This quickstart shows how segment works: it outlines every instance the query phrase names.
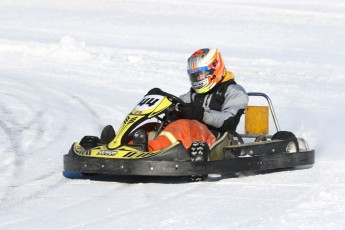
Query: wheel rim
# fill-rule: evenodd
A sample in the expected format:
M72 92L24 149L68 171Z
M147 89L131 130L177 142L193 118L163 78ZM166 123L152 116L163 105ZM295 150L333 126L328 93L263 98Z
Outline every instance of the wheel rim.
M297 147L295 143L293 142L289 142L286 147L286 152L289 153L293 153L297 152Z

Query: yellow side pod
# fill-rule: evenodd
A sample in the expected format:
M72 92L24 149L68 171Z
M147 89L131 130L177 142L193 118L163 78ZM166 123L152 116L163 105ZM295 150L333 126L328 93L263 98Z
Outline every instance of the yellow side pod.
M268 135L269 133L269 107L267 106L248 106L245 111L245 133L248 135Z

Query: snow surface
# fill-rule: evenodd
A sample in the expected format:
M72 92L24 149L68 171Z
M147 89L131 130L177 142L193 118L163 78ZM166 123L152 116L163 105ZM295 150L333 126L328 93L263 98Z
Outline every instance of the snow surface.
M0 229L345 229L345 155L344 150L345 78L345 3L341 0L251 0L129 1L101 0L0 0L0 175ZM186 59L194 50L206 47L218 47L224 56L227 67L235 73L238 82L249 91L264 92L271 97L282 129L291 131L307 140L311 148L316 148L316 164L312 168L261 174L251 173L219 177L214 175L207 182L187 183L183 179L169 178L133 178L109 176L83 179L77 174L63 173L63 156L73 143L85 135L98 135L104 125L111 124L117 128L125 116L149 89L158 87L178 96L190 89L186 72Z

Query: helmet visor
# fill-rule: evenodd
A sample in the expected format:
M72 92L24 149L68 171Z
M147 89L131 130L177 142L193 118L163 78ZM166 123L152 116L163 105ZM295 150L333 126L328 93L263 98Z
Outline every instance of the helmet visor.
M193 83L207 79L208 77L212 77L213 74L215 70L213 69L201 69L201 71L193 72L189 73L189 77L191 82Z

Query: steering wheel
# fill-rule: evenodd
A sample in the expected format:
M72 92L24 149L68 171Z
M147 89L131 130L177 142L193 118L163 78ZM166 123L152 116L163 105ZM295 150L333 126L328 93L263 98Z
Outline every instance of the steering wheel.
M154 88L150 90L146 95L159 95L167 97L172 103L173 104L169 107L171 108L167 110L166 115L164 118L161 118L157 117L157 119L161 121L161 125L157 128L156 133L157 136L165 126L174 120L176 120L176 114L178 118L179 116L180 111L179 109L179 105L183 105L186 103L178 97L174 95L167 93L158 88ZM173 115L172 116L168 115L172 112Z
M165 96L175 104L175 108L178 112L178 109L177 108L179 104L183 105L186 103L178 97L176 96L163 91L161 89L157 88L154 88L150 90L147 94L148 95L155 94Z

